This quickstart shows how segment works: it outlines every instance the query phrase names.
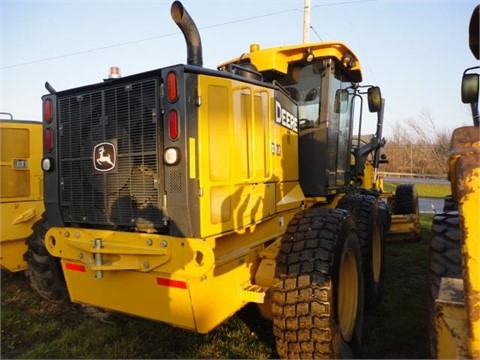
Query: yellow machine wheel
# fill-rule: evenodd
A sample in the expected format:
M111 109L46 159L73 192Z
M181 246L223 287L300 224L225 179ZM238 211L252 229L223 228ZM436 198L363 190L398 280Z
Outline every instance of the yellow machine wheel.
M55 258L49 254L45 246L44 238L49 226L47 222L42 218L32 226L33 234L27 238L26 243L28 248L24 256L25 261L29 264L25 274L30 281L32 288L38 292L40 296L54 303L63 303L68 302L69 298L63 273L59 259Z
M432 358L437 358L437 334L435 326L435 299L437 299L439 292L441 278L462 278L461 246L460 239L459 216L457 210L452 212L436 214L433 219L430 243L429 246L429 284L430 288L429 311L429 325L430 347Z
M352 248L345 248L341 258L337 299L338 303L338 313L340 329L342 333L342 338L348 341L352 339L355 328L355 324L357 313L359 289L358 288L358 265L356 256Z
M292 219L284 236L278 256L275 277L273 285L273 325L278 355L282 358L351 358L359 353L363 323L364 289L360 246L354 220L348 211L339 209L309 208L299 213Z
M378 200L373 196L367 195L355 194L344 197L340 200L337 207L343 209L350 211L355 217L355 223L358 230L360 244L362 252L362 258L365 286L365 301L368 306L372 306L380 302L383 293L384 273L384 254L385 234L381 217Z

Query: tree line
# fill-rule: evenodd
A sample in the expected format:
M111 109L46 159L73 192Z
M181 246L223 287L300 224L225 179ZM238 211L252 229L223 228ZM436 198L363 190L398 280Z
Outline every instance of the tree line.
M380 165L380 171L404 173L446 175L448 168L448 162L450 147L451 131L445 130L437 129L433 120L430 114L427 110L423 110L419 120L410 119L401 124L398 123L394 125L390 136L386 138L386 145L380 152L387 155L388 163Z

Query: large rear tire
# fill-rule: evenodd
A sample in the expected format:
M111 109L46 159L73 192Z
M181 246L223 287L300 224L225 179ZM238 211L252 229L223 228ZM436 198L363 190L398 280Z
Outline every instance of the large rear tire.
M359 235L359 239L362 252L362 259L365 287L365 301L368 306L372 307L380 302L383 293L384 281L384 261L385 257L384 252L385 238L385 234L378 201L374 196L357 194L344 197L339 202L337 208L348 210L355 216L355 222Z
M32 227L33 233L26 239L27 251L24 255L24 260L28 262L28 267L26 271L26 275L33 289L37 291L39 295L48 300L55 303L64 303L68 302L69 298L60 262L58 259L50 255L45 247L45 235L49 227L47 221L42 218L36 222Z
M441 278L445 277L454 278L462 278L461 246L460 239L461 239L459 223L459 216L457 210L452 212L436 214L433 218L429 248L429 284L430 288L429 307L429 327L430 347L432 358L437 358L437 345L438 341L435 326L435 300L438 296Z
M273 326L278 355L282 358L349 358L360 355L361 340L363 324L364 292L363 276L361 264L361 252L357 232L353 218L348 211L339 209L309 208L296 215L289 224L283 238L277 261L275 276L273 284Z

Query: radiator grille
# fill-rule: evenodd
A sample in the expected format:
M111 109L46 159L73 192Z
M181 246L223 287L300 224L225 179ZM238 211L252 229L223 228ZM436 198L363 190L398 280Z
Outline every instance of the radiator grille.
M59 172L61 183L60 200L65 221L79 224L110 225L125 227L138 227L139 223L151 230L162 226L162 217L159 208L157 183L158 175L157 96L157 80L152 79L143 81L60 98L59 113ZM105 170L104 164L108 169L113 162L116 167Z

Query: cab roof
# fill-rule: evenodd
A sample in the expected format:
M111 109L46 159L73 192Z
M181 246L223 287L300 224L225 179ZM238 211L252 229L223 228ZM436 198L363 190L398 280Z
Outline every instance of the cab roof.
M316 43L308 43L296 45L284 46L261 49L257 43L250 46L250 52L243 54L239 57L223 63L218 66L218 70L224 70L231 64L236 64L248 62L254 65L260 73L274 71L287 74L289 63L308 62L318 58L332 58L337 59L346 72L350 77L350 81L358 83L362 81L362 76L360 62L354 53L344 44L340 42L320 42Z

